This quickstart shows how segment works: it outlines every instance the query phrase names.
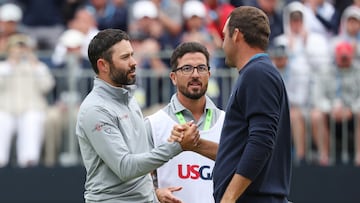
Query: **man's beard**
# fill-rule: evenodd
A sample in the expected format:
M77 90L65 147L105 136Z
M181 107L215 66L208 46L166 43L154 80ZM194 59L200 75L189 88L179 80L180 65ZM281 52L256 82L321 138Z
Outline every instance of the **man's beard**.
M133 72L135 71L135 67L133 67L129 70L124 70L116 69L114 65L112 64L110 64L110 79L111 79L113 83L117 84L118 86L125 85L130 85L135 84L136 80L136 78L129 78L128 75Z
M187 86L183 87L185 86L179 87L179 92L185 96L186 97L190 99L196 100L200 98L205 95L207 88L207 83L206 85L202 87L199 91L193 92L195 91L188 91Z

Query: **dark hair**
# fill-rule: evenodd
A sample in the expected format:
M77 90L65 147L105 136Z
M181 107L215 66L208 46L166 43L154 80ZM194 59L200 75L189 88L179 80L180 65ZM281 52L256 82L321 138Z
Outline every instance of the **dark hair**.
M261 10L255 7L249 6L241 6L236 8L230 13L229 18L228 26L230 38L232 36L236 27L243 34L245 42L252 47L257 47L262 49L267 50L269 44L270 28L269 21L267 15Z
M185 54L190 53L194 53L199 52L205 55L207 63L206 65L209 66L209 59L210 55L206 47L203 45L197 42L186 42L177 46L173 52L171 56L170 63L172 70L174 70L177 68L178 64L178 59L184 56Z
M303 20L303 13L300 11L294 11L290 13L290 20L292 21Z
M113 50L111 49L113 45L123 40L130 40L130 39L127 33L119 29L105 29L97 33L97 34L91 41L88 47L88 57L92 66L92 67L96 74L100 73L99 72L97 65L97 61L99 58L103 58L111 63L112 63L112 56Z

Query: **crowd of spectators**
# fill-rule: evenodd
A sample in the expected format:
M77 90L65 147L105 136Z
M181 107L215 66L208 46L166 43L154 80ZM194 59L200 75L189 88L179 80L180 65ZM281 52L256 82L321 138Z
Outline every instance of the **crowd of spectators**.
M56 95L47 101L42 109L32 105L22 112L7 112L0 102L0 118L2 123L10 123L7 136L3 131L0 135L2 145L0 153L0 168L9 165L12 142L11 134L17 134L17 141L21 142L22 133L34 135L36 143L28 141L28 145L33 144L34 149L27 149L34 153L26 158L21 149L16 151L16 166L27 167L42 164L49 167L59 165L59 156L64 140L64 134L70 133L72 126L67 122L76 116L77 106L91 88L81 81L92 79L82 77L81 69L90 68L87 56L87 45L100 29L113 28L122 29L130 34L139 69L154 71L158 78L139 80L139 102L144 109L166 101L159 100L157 104L152 103L146 96L153 91L148 85L155 80L162 84L169 71L169 54L180 42L196 41L206 45L211 55L210 67L213 74L225 67L221 49L223 36L222 29L229 14L234 7L245 5L255 6L263 10L269 16L271 31L269 53L284 79L289 94L294 150L294 159L296 164L309 164L314 163L325 167L336 163L336 156L332 156L331 152L339 148L331 142L341 139L346 134L352 160L355 165L360 166L360 80L360 0L333 1L321 0L181 0L45 0L1 0L0 5L0 56L3 64L0 68L0 81L1 97L5 96L3 90L13 85L29 88L37 85L10 83L9 78L21 77L15 67L9 67L9 57L13 52L14 41L9 39L15 36L27 37L34 42L33 47L23 41L14 44L22 48L26 47L34 53L38 68L32 62L27 65L41 73L24 72L31 75L28 80L32 82L39 74L69 68L73 69L71 79L64 77L60 79L50 75L43 79L36 97L14 92L8 104L15 106L19 104L16 100L29 102L52 94ZM225 82L223 79L209 81L209 92L215 97L221 97L217 86ZM36 117L30 128L21 117L26 117L24 112ZM315 156L311 158L307 157L308 150L315 151ZM67 91L73 85L77 89L76 93ZM15 146L22 148L24 143ZM332 140L332 133L336 134Z

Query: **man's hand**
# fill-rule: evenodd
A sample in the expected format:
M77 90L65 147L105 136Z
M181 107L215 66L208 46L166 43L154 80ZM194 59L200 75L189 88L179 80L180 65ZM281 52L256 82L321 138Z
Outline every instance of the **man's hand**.
M217 153L218 149L218 143L200 138L200 135L196 125L191 122L189 122L183 125L175 125L173 128L171 135L168 140L170 142L179 142L181 146L184 151L192 151L202 155L212 160L215 160L216 158Z
M158 188L156 191L157 198L159 199L160 203L182 203L182 201L174 196L172 193L176 191L178 191L182 189L182 187L178 186L180 187L174 187L162 188Z
M174 125L170 138L167 140L171 142L175 141L179 142L181 146L184 151L195 150L193 149L197 147L200 137L200 135L196 125L192 122L188 122L188 123L181 125Z
M182 142L184 136L185 126L178 124L174 126L173 125L173 129L169 138L168 137L168 142L180 142L178 143Z

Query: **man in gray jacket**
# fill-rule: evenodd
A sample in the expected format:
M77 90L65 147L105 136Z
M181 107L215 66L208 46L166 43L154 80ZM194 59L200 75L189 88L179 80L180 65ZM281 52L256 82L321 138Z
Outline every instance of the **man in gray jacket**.
M145 203L158 202L156 197L150 172L157 168L187 148L187 145L193 145L200 135L194 124L189 128L193 130L193 136L184 143L173 142L164 143L154 148L151 136L147 133L140 108L132 94L133 90L132 86L136 79L136 62L133 57L134 52L127 34L121 30L113 29L106 29L97 34L90 43L88 51L89 59L96 74L94 81L94 86L92 90L82 103L79 110L76 131L84 164L87 171L84 196L87 203L98 202Z

